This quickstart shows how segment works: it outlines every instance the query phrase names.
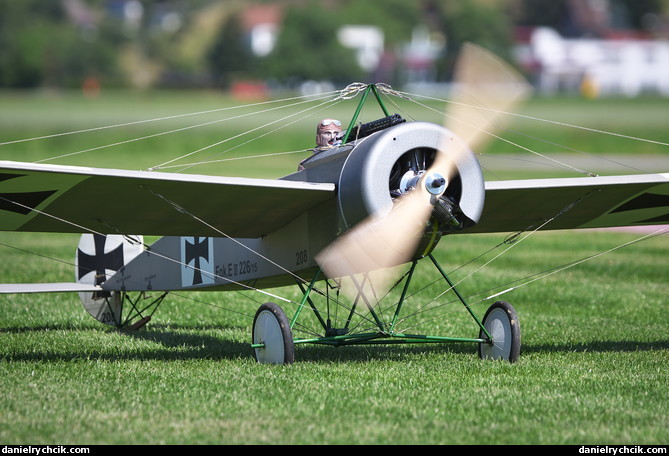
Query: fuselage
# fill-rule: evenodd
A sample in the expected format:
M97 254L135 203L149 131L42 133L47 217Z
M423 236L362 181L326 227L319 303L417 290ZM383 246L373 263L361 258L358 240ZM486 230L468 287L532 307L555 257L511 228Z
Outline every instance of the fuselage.
M196 237L170 236L161 238L104 283L103 288L110 290L167 290L199 288L213 290L278 287L311 280L319 267L314 257L342 234L366 218L391 209L395 196L411 189L400 187L404 175L420 176L449 132L440 126L422 122L411 122L391 127L345 145L321 151L301 163L305 168L280 179L291 181L335 184L336 191L333 197L310 208L285 225L258 238L246 239L219 237ZM452 198L456 200L460 225L458 230L475 223L482 210L484 193L482 175L473 154L460 165L458 177L452 180ZM455 229L445 222L441 224L432 224L419 248L421 252L431 250L445 231Z

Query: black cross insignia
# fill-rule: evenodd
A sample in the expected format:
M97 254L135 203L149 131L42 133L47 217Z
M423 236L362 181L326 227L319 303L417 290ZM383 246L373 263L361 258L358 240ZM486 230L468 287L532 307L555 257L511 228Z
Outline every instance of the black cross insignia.
M617 213L641 209L656 208L664 208L664 212L669 205L669 195L657 194L648 192L638 196L614 209L611 213ZM660 215L656 217L638 221L637 223L642 223L647 224L651 223L656 224L665 224L669 222L669 211L663 215Z
M124 266L123 251L123 244L106 254L104 249L106 241L106 236L97 234L93 234L94 238L94 254L90 255L78 249L78 278L80 279L85 275L91 271L95 271L95 285L99 285L106 280L105 269L117 271ZM94 298L108 297L109 293L95 293Z
M188 264L194 259L194 266L193 264L194 272L193 281L192 285L195 285L203 283L200 267L200 257L209 262L208 251L208 238L194 237L194 243L191 243L187 240L185 240L185 263Z

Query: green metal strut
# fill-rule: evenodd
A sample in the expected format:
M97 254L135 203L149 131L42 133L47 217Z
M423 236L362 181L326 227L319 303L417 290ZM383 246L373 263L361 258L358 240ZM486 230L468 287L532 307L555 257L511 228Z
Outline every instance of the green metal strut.
M353 116L346 131L345 137L341 140L344 145L348 142L350 133L353 127L356 123L363 106L370 92L372 92L375 97L385 116L389 116L390 115L381 98L377 88L375 84L370 84L366 86L361 99L357 106Z
M443 270L437 261L431 253L428 256L442 276L447 282L458 298L476 322L480 328L491 341L492 337L488 331L473 311L463 296L458 291L454 284Z
M322 270L319 268L308 287L306 291L303 292L303 296L301 301L290 323L291 331L294 326L309 297L312 290Z

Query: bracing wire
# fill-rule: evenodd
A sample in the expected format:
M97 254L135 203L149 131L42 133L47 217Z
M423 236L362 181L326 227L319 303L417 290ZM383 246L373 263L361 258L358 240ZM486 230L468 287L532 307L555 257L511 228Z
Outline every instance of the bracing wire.
M154 255L171 262L176 263L184 267L198 271L208 276L220 279L226 283L238 286L245 289L259 292L273 298L286 302L290 302L296 304L295 302L264 290L256 288L238 281L203 270L190 265L182 261L157 252L145 246L145 249ZM105 234L100 233L89 228L84 227L67 220L55 216L46 212L35 209L15 201L10 200L1 196L0 199L6 203L16 205L28 210L33 211L43 216L51 218L78 228L82 232L104 236ZM33 254L43 256L36 253Z
M35 163L49 162L90 152L99 151L162 136L186 131L215 124L234 120L289 108L324 99L332 99L336 100L341 98L341 91L333 91L319 94L315 96L298 96L241 105L231 106L207 110L140 120L71 131L62 132L49 135L45 135L10 141L0 142L0 147L15 144L94 132L153 123L157 123L172 120L251 108L269 106L268 108L217 119L188 126L171 129L147 135L84 149L39 160ZM218 144L218 143L193 152L189 155L209 148Z
M259 158L270 155L298 153L304 150L221 159L217 157L261 137L274 133L284 126L287 119L292 119L289 124L298 122L306 117L338 102L352 98L361 92L367 85L352 84L343 90L322 94L317 97L294 97L278 100L255 103L249 105L221 108L217 109L137 121L36 137L20 140L1 142L0 146L77 134L183 118L238 109L244 107L262 107L272 104L272 107L252 113L247 113L162 132L67 154L43 160L48 161L64 157L121 145L154 137L183 131L216 123L297 106L316 101L325 100L316 105L223 140L183 155L150 168L148 170L154 170L180 167L184 170L193 166L223 161ZM479 302L492 299L551 275L621 248L651 237L667 233L669 227L648 235L594 255L552 269L546 272L518 280L522 282L483 298ZM246 135L250 135L280 122L280 127L274 128L239 145L217 153L208 159L186 164L175 164L179 161ZM439 114L444 112L415 100L419 98L446 103L451 101L427 96L396 91L388 86L378 85L379 90L396 108L400 109L399 105L394 102L395 97L403 99ZM665 146L669 146L667 143L585 127L514 113L504 113L509 115L536 121L541 121L560 126L572 128ZM552 161L557 165L567 167L580 173L590 175L594 174L571 166L498 136L494 137L522 150L542 157ZM272 293L235 282L225 277L219 278L250 290L260 292L275 299L296 304L295 302ZM516 244L512 245L458 282L469 279ZM447 292L447 289L413 314L422 312ZM164 256L165 260L184 264L178 260ZM292 102L284 106L274 106L273 103ZM535 227L527 236L539 230L542 227ZM486 293L482 291L474 295ZM58 219L62 222L73 223ZM405 316L403 322L409 317ZM549 223L552 219L544 223Z
M242 136L262 129L272 125L279 124L279 126L269 131L254 137L231 148L215 154L212 158L248 144L268 135L276 132L305 118L308 114L304 114L315 108L317 113L328 107L333 106L335 102L327 101L313 107L303 110L298 113L281 118L260 126L238 135L226 139L205 147L161 165L151 168L151 170L164 168L166 164L171 163L219 145ZM216 162L211 160L188 164L178 171L183 171L194 166ZM297 116L303 114L305 115L290 122L286 123L286 119Z
M238 120L247 117L279 110L305 103L311 102L311 100L302 101L293 103L287 105L283 105L262 110L214 120L179 128L164 131L139 137L85 149L44 159L38 161L35 163L43 163L86 153L110 148L159 137L170 134L182 132L211 125L229 121ZM232 137L225 140L200 149L169 161L168 163L172 162L231 140L237 137ZM162 165L158 165L153 167L149 168L150 171L160 169ZM217 110L206 111L203 113L217 112ZM172 119L172 117L157 119L159 120ZM248 130L240 135L249 134ZM39 140L45 138L35 138ZM221 108L225 110L230 108ZM86 132L84 130L79 132Z
M150 123L183 118L188 117L239 109L256 106L259 106L307 98L306 96L299 96L275 100L271 100L243 105L219 108L208 110L174 115L121 123L78 130L64 132L10 141L0 142L0 146L53 138L73 135L123 127L133 126ZM336 91L320 94L320 96L330 96L339 92Z
M543 280L553 275L567 270L598 258L602 256L649 239L664 235L669 234L669 227L665 226L656 229L651 232L631 240L602 251L551 268L492 288L475 292L466 297L469 306L480 304L497 298L538 281ZM453 307L453 304L459 304L460 300L454 299L447 302L437 304L432 306L428 309L422 309L423 313L427 311L433 312L439 309L443 310L436 315L433 315L430 319L426 319L416 322L412 325L403 327L401 331L408 331L417 327L433 321L437 321L449 313L455 312L459 309ZM470 300L482 294L486 296L475 301ZM408 322L409 318L404 318L402 322Z
M539 122L547 123L563 127L582 130L588 132L602 134L636 141L649 143L664 146L669 146L669 143L660 141L603 130L590 127L576 125L565 122L553 120L512 112L503 112L503 114L516 117ZM437 98L426 95L416 94L410 94L405 92L401 92L403 96L412 97L417 97L439 102L462 105L483 110L491 110L485 107L468 105L461 102L455 102L451 100Z

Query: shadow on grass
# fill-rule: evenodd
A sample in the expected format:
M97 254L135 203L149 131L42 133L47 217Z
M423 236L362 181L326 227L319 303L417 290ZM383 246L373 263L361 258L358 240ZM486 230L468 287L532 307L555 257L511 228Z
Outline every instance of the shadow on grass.
M179 360L202 359L234 359L254 355L249 343L243 343L206 333L236 331L242 330L236 327L223 327L219 325L177 326L145 328L137 331L118 330L111 328L105 329L86 327L76 327L65 325L40 326L0 329L0 334L14 334L50 337L49 335L57 332L64 333L59 341L53 343L48 350L29 349L0 354L0 360L19 361L69 361L79 359L107 360L111 361L124 360ZM127 344L121 340L114 341L104 340L104 346L98 347L85 346L79 350L73 349L68 341L68 331L73 336L77 333L80 339L82 334L89 332L95 334L91 338L113 334L119 334L136 341L149 342L139 347L135 344Z
M580 343L558 343L530 344L526 345L521 348L521 354L526 353L555 352L627 352L646 351L665 350L669 349L669 340L665 340L647 341L643 342L630 340L601 340L599 341L592 341Z
M70 361L79 359L116 361L121 360L190 360L194 359L227 360L246 358L253 359L253 350L250 346L250 329L245 327L212 325L184 326L175 325L157 326L136 331L119 331L125 336L137 341L149 342L149 346L130 346L119 343L116 347L108 343L102 348L81 347L80 351L71 349L67 342L68 334L63 335L62 351L55 343L50 350L20 350L0 355L0 360L11 361ZM296 348L296 362L363 362L379 360L401 360L423 355L433 356L443 353L472 356L477 356L477 345L473 343L452 343L448 344L390 345L365 345L337 347L310 345L301 345ZM580 343L559 343L527 344L522 347L520 354L572 352L627 352L665 350L669 349L669 340L662 340L642 342L627 340L602 340ZM69 327L65 325L0 329L0 334L49 334L55 331L79 333L91 331L101 334L100 330L87 327ZM243 342L203 332L222 332L248 334L248 342Z

